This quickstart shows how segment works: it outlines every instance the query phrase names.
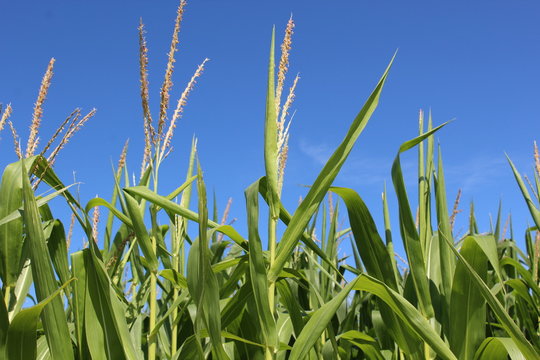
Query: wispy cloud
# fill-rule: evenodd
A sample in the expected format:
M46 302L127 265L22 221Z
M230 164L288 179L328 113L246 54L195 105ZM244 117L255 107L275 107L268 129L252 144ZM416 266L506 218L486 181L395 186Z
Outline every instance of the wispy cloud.
M348 158L337 179L337 183L346 186L361 186L374 185L382 187L385 181L390 182L391 167L393 159L382 156L363 156L355 155ZM325 143L314 144L305 139L301 139L299 145L301 152L319 165L324 165L328 160L332 154L334 148ZM402 167L405 177L410 176L412 171L416 171L413 163L403 161Z
M313 144L304 139L301 139L299 145L302 152L317 163L321 165L324 165L330 157L332 153L332 150L328 144L322 143L317 144Z
M461 159L459 164L448 163L445 167L445 176L449 182L463 189L464 192L469 192L482 186L491 185L497 182L508 178L508 165L503 156L497 157L475 156L468 159Z
M496 184L501 178L508 179L508 165L504 156L491 157L487 156L476 156L464 159L448 159L445 163L445 175L447 184L461 188L465 192L471 192L483 186ZM391 183L391 168L394 157L379 155L369 155L363 156L356 155L349 156L337 180L347 186L362 186L371 185L382 186L383 182ZM334 148L325 143L313 144L304 138L299 141L300 150L317 164L324 165L332 154ZM416 160L405 157L400 160L406 184L414 186L416 177L417 165Z

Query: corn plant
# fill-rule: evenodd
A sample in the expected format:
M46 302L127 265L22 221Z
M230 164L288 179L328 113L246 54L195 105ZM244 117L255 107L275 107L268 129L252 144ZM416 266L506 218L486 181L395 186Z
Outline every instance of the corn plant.
M265 173L245 189L247 235L227 223L227 208L220 222L217 209L209 210L202 166L197 159L197 141L193 141L186 175L177 188L167 193L159 187L160 170L171 149L171 140L188 97L204 69L206 60L198 67L169 117L174 59L185 2L180 1L160 97L159 111L155 121L149 106L148 61L143 23L139 27L141 98L145 144L139 180L129 179L125 146L114 174L112 199L93 198L84 205L54 173L54 156L35 155L38 124L33 127L26 153L15 147L20 159L5 168L0 186L0 278L2 282L0 309L0 358L11 359L424 359L540 359L539 314L540 201L540 162L537 148L535 180L530 192L514 165L509 162L536 225L525 230L526 253L501 231L501 210L491 231L480 234L472 210L468 234L458 237L453 230L458 200L449 214L442 151L434 147L434 134L447 124L434 127L420 112L418 136L401 144L390 170L400 217L391 220L386 187L382 195L384 228L379 230L360 194L352 189L334 186L333 182L375 110L394 58L390 63L337 147L294 212L284 207L281 197L289 140L289 112L298 76L283 104L281 100L288 66L294 23L288 21L276 74L274 55L275 36L272 32L267 80L264 155ZM85 249L68 254L70 234L61 219L55 218L49 200L63 196L88 243ZM418 197L416 206L407 194L399 156L415 147L418 152ZM41 119L41 106L53 72L50 64L36 107L34 119ZM400 270L394 251L394 241L403 241L407 267ZM338 246L345 241L351 241L351 261L338 257ZM67 119L68 129L79 129L80 110ZM98 233L98 208L109 212ZM40 183L53 189L46 195L35 195ZM7 106L0 119L0 131L12 112ZM260 213L268 214L266 230L259 228ZM35 293L36 305L24 308L25 299ZM398 221L399 234L392 233L391 221ZM348 220L345 229L340 224L343 216Z

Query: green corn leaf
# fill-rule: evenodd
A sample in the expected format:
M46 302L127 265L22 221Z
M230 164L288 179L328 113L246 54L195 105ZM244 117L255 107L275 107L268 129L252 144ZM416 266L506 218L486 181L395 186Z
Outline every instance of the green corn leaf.
M428 317L433 317L434 312L430 296L426 272L427 265L425 261L425 257L419 235L416 229L409 203L401 169L400 154L412 148L430 136L444 126L446 122L428 132L404 143L400 147L393 164L392 169L392 179L398 200L400 224L400 230L404 243L406 252L409 259L410 269L415 288L422 312Z
M265 348L265 345L257 343L241 337L233 334L226 331L221 331L221 336L225 338L242 342L246 344L248 344L256 346L260 348ZM209 335L206 329L201 329L203 330L199 331L199 336L202 337L209 337Z
M428 220L429 212L428 208L430 200L429 179L430 174L426 172L425 165L426 167L426 159L424 151L424 141L417 144L418 152L418 217L419 239L424 253L427 254L428 242L431 238L428 233L430 226ZM419 118L419 136L423 135L424 131L424 118L423 111L420 111Z
M352 282L354 290L359 290L368 292L374 294L387 304L409 329L412 332L418 336L434 350L441 359L457 359L448 346L433 329L424 316L402 296L390 288L382 282L368 275L360 275L356 281Z
M87 286L84 307L84 330L89 351L93 359L101 359L105 360L118 359L124 359L124 355L122 349L122 345L115 330L114 321L111 312L111 308L108 302L106 290L101 287L98 279L91 263L92 261L87 254L85 261L87 280Z
M180 312L177 316L181 316L183 311L186 309L187 302L186 301L188 294L187 292L183 292L180 296L175 299L170 305L169 309L164 313L158 321L157 321L153 330L149 335L149 337L155 336L162 327L162 326L171 315L175 309Z
M105 228L104 241L104 250L109 251L113 234L112 233L112 229L115 215L113 211L109 211L107 215L107 219ZM117 203L120 192L120 187L115 185L121 181L122 171L121 167L115 171L114 167L111 163L113 172L115 186L113 186L113 192L110 203L111 203L113 208ZM88 213L88 211L85 212Z
M22 209L23 203L22 186L23 188L22 177L27 177L27 172L22 173L23 161L18 161L7 166L3 173L0 185L0 218L0 277L4 287L10 287L14 285L17 280L18 274L20 270L23 241L21 241L23 232L23 222L21 218L19 209ZM25 160L28 169L35 169L38 163L38 157L32 157ZM49 196L41 205L52 198Z
M16 315L9 326L7 340L7 358L11 360L27 360L36 358L37 336L37 327L41 313L52 300L56 298L67 285L74 279L71 279L46 298L36 305L21 311Z
M116 292L113 288L100 260L94 255L92 249L84 249L84 270L80 272L86 273L86 284L83 308L84 306L84 330L89 351L93 359L126 359L130 360L141 359L135 351L126 322L125 310L117 296Z
M531 344L527 340L524 335L508 314L497 298L492 294L490 289L482 280L480 276L476 273L474 269L453 246L454 245L450 244L452 250L457 257L460 263L464 265L469 277L473 280L475 284L499 321L508 334L525 357L532 359L540 358L540 356Z
M234 297L232 297L224 308L221 312L222 327L226 328L235 320L242 316L245 307L248 301L251 302L253 301L253 290L251 285L248 280L236 293Z
M476 350L485 337L485 331L486 308L485 301L476 283L469 275L466 266L461 262L456 265L453 281L452 290L450 298L449 331L448 335L450 346L454 353L461 359L465 360L473 358ZM460 251L462 256L483 282L487 280L487 268L488 262L487 258L473 237L467 237L464 241Z
M210 262L207 233L208 221L206 194L206 190L202 176L202 173L199 166L198 173L199 219L199 236L197 240L193 242L189 254L188 259L187 282L189 291L197 307L197 318L196 323L203 321L209 331L213 353L217 359L229 359L224 350L221 335L221 322L219 300L219 287L216 276L212 270ZM196 325L196 329L202 329L201 325Z
M158 266L158 261L155 253L153 249L151 240L149 236L142 217L139 205L135 199L129 194L125 194L126 203L127 209L130 215L131 221L133 225L133 228L137 237L137 241L142 251L145 256L149 266L152 271L156 271Z
M382 280L395 290L397 290L397 285L391 259L383 242L378 232L374 221L367 207L359 195L353 189L333 187L329 190L340 196L344 201L348 211L349 220L356 244L364 265L368 273L378 279Z
M129 217L124 214L114 207L112 204L101 198L92 198L87 204L85 208L85 213L89 213L94 207L99 206L103 206L110 210L110 213L117 217L121 221L128 226L133 227L132 222Z
M170 281L176 286L180 288L185 289L187 288L187 281L185 277L184 276L173 269L166 269L159 272L159 275Z
M502 282L503 280L500 263L499 264L498 245L496 240L493 235L477 235L473 238L484 254L491 265L494 271L498 281Z
M513 163L507 155L507 159L510 165L516 180L518 184L523 196L535 224L537 228L540 228L540 211L536 207L521 176Z
M356 117L342 142L334 152L317 177L305 198L295 212L290 222L283 235L278 247L275 261L268 274L270 281L275 281L291 255L298 242L301 235L336 177L349 154L352 148L377 106L382 89L395 56L395 54L374 90L361 110Z
M35 289L38 301L42 301L54 293L57 287L52 265L47 246L36 202L26 170L25 161L21 160L21 166L22 188L22 197L24 205L23 220L27 236L28 246L34 280ZM56 297L51 300L51 305L45 308L41 316L52 358L73 359L73 354L66 317L61 298Z
M396 259L392 237L388 204L388 200L386 186L385 182L384 189L382 194L383 208L383 213L385 229L385 233L386 247L391 264L395 279L395 283L399 284L400 277L399 268L398 270Z
M212 266L213 272L218 273L228 269L238 264L242 261L246 259L244 256L240 256L242 257L230 258L214 264Z
M70 185L65 187L46 196L42 197L36 199L38 209L40 209L44 206L50 201L58 196L63 194L67 190L74 185ZM0 220L0 226L6 224L11 221L18 219L22 217L22 206L20 208L12 212L12 213Z
M105 229L104 242L104 249L109 252L110 247L110 243L112 236L112 229L114 218L114 213L110 210L107 216L107 220ZM121 181L122 173L122 168L119 168L115 171L113 163L111 163L115 185ZM113 186L113 192L111 200L111 204L115 205L118 199L120 192L118 186ZM124 156L127 156L127 147L129 142L129 138L125 144L123 151L125 150ZM125 167L125 161L124 164Z
M74 320L75 334L77 342L77 349L79 358L83 359L83 347L85 302L87 282L86 269L84 262L84 254L87 250L83 251L79 251L71 254L72 273L77 280L72 289L72 300L71 302L73 307L72 311Z
M337 264L338 263L337 252L338 248L336 234L336 229L338 226L338 221L339 207L337 204L330 220L330 226L326 240L322 239L323 248L328 258ZM321 266L321 270L325 276L321 276L321 282L323 297L325 301L329 300L332 294L333 287L329 285L332 282L337 282L336 280L337 276L341 277L341 273L337 274L333 272L329 264L324 263L319 266ZM323 237L326 234L325 227L322 228ZM326 219L326 212L322 217ZM318 265L318 261L314 263Z
M522 279L533 292L536 296L536 297L540 299L540 288L533 280L531 272L523 267L519 262L512 258L504 257L500 262L501 267L508 266L508 265L514 267L519 274L522 278Z
M268 180L268 197L270 205L271 216L276 219L279 215L278 175L278 167L277 160L278 156L277 135L277 119L275 97L275 87L274 83L275 71L274 57L275 37L275 28L273 28L271 41L268 71L268 78L266 102L264 141L264 154L266 177Z
M50 360L50 354L48 346L46 340L44 336L40 336L37 340L36 360Z
M534 301L534 300L530 293L526 283L523 279L510 279L504 282L504 283L512 288L514 292L526 302L536 314L536 316L540 317L540 309Z
M198 222L199 220L199 214L188 209L169 200L165 197L159 195L145 187L136 186L124 189L125 192L132 195L139 196L168 211L186 218L193 221ZM229 225L221 225L209 220L207 224L210 228L217 228L216 230L226 235L242 247L247 250L248 245L245 239L243 239L233 227Z
M0 302L0 358L7 358L7 355L5 354L7 338L9 323L8 313L4 299L4 293L0 288L0 297L1 295Z
M526 359L521 353L516 345L511 338L493 337L489 337L484 340L478 349L475 355L474 360L507 360L509 356L511 360L524 360Z
M290 360L304 359L320 337L322 333L327 327L338 309L347 297L349 292L354 288L357 278L346 286L338 293L330 301L323 305L313 313L295 342L289 357Z
M71 275L69 270L67 246L64 228L62 223L58 220L55 220L52 225L52 230L47 242L48 248L54 268L59 278L61 283L67 283Z
M443 239L447 239L453 243L453 239L449 219L444 172L443 167L442 153L439 146L438 153L438 160L437 175L434 181L435 185L436 208L438 229L438 234L440 262L440 270L442 285L443 298L445 309L449 309L449 302L448 302L452 287L452 274L454 274L455 268L455 261L450 248L449 250L448 243Z
M260 347L261 348L265 348L265 345L261 344L248 340L236 335L230 333L226 331L222 331L221 334L224 338L239 341L248 344Z
M184 342L181 347L173 357L172 360L193 359L203 359L205 358L203 350L200 344L196 335L192 335L187 338Z
M500 199L498 209L496 221L494 230L493 231L494 236L496 241L502 240L501 237L501 227L502 207L502 202Z
M305 245L325 262L329 266L337 272L339 271L331 259L327 257L326 253L315 243L307 231L304 231L301 236L300 239ZM258 180L259 186L259 192L268 205L270 203L268 198L267 183L266 177L262 177ZM282 222L287 226L289 225L292 217L285 207L280 202L280 210L279 217Z
M24 264L14 289L13 294L16 300L16 302L11 309L8 316L10 320L21 310L23 306L33 281L32 273L29 259L27 259Z
M397 275L388 251L379 235L374 221L367 207L361 198L354 190L343 188L332 187L330 190L340 196L345 203L348 212L350 225L354 236L355 244L361 257L367 272L372 276L382 281L395 291L398 291ZM379 303L382 310L382 316L389 331L399 345L406 353L410 354L416 352L417 341L409 336L407 332L403 329L398 320L386 307L385 303Z
M172 200L185 190L190 188L193 182L193 181L197 179L197 175L190 176L189 172L187 180L180 186L168 195L165 197L169 200Z
M477 224L476 219L474 208L474 203L475 202L471 201L469 215L469 235L475 235L479 233Z
M283 279L275 283L276 287L279 293L280 297L280 301L285 307L291 320L296 338L300 335L304 326L304 322L302 314L302 309L298 303L298 299L293 295L290 285L287 279Z
M27 169L31 171L35 176L42 178L44 182L56 190L67 188L60 180L50 165L42 155L38 155L25 160L28 164L32 164L33 166L28 165ZM79 203L76 199L69 191L64 191L63 195L69 203L73 204L80 209L81 207Z
M384 360L384 356L383 356L376 340L369 336L359 331L355 330L350 330L338 336L338 339L342 339L346 340L350 342L356 346L361 349L364 354L368 359L379 360Z
M259 193L259 184L256 182L246 189L245 193L248 218L249 246L249 269L250 277L257 309L257 314L266 344L271 347L275 348L278 342L277 338L276 325L268 299L269 295L268 290L269 285L267 277L265 260L263 254L262 246L258 231L259 215L258 197Z
M194 164L197 152L196 148L197 140L193 136L188 166L185 183L190 183L186 188L182 190L182 195L180 201L180 206L183 208L188 209L190 205L191 195L193 186L190 180L194 175L193 174ZM175 269L183 273L185 266L185 249L184 242L176 236L174 238L173 236L172 251L175 257L173 257ZM171 219L171 220L180 230L180 235L187 234L188 222L184 217L179 217L177 223ZM174 194L174 192L169 195L169 196Z

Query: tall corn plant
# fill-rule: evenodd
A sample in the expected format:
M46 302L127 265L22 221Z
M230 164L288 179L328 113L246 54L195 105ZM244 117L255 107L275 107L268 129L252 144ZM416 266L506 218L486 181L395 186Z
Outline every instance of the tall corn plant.
M112 200L94 198L83 207L53 172L51 160L31 152L5 169L0 187L0 243L2 294L0 305L0 358L19 359L348 359L448 359L539 358L540 341L538 335L540 291L538 287L538 203L539 171L535 176L534 200L512 166L536 225L526 231L527 254L519 250L512 239L501 239L500 213L492 232L480 236L472 214L469 233L458 239L452 229L456 211L450 216L447 201L442 153L434 148L434 135L443 125L433 128L430 114L426 126L421 112L419 136L399 146L391 171L399 217L391 220L386 188L383 194L384 237L380 235L372 215L358 192L332 184L376 107L393 59L327 163L322 168L299 207L290 213L280 200L288 148L288 116L298 78L294 81L286 100L281 103L294 23L288 21L276 74L274 55L275 36L272 32L266 96L264 147L265 174L245 190L247 233L245 237L225 220L218 222L217 205L209 212L205 186L194 139L185 177L177 188L164 195L159 185L160 167L170 152L173 131L206 60L196 71L169 118L169 106L174 60L185 2L179 4L155 123L150 109L147 73L148 57L142 22L139 28L141 94L145 142L139 181L128 177L126 144L115 170ZM65 225L53 216L47 201L57 196L64 196L89 243L86 248L68 255ZM401 169L400 154L418 148L418 204L411 203ZM36 196L29 181L36 176L55 190L47 196ZM394 242L403 240L407 267L400 270L394 254ZM349 239L354 263L338 257L339 245ZM98 234L97 207L109 211L101 239ZM33 285L38 304L23 310L23 304ZM268 213L267 229L259 229L259 213ZM340 228L343 205L350 227ZM390 222L398 223L400 236L392 233ZM324 200L329 193L339 196L338 202ZM197 193L196 211L191 209L191 198ZM277 224L282 223L285 231L278 235ZM3 113L0 131L7 118Z

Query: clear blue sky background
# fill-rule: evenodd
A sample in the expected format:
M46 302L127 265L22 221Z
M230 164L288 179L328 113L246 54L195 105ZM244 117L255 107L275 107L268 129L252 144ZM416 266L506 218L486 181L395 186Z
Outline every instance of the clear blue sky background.
M350 156L335 184L356 189L365 199L380 224L382 217L380 195L385 180L390 186L390 166L400 144L416 135L418 110L432 108L435 124L457 119L436 135L443 148L450 203L459 188L463 188L462 210L474 199L481 231L489 230L489 213L495 214L501 198L505 215L512 211L516 236L521 243L525 226L531 221L503 153L507 152L522 171L532 174L532 148L540 129L540 3L533 1L227 1L189 0L182 26L172 97L176 101L197 65L206 57L211 59L190 100L174 137L175 152L163 166L161 193L168 193L184 177L192 135L198 136L200 157L210 195L215 189L221 212L229 196L234 198L232 216L238 218L238 229L245 234L243 189L264 174L263 151L263 125L268 47L272 25L276 25L279 42L291 12L296 22L289 80L299 71L301 77L293 109L297 110L291 130L290 148L284 193L285 203L291 210L307 189L301 185L310 184L344 134L397 48L399 53L384 90L380 105ZM142 116L139 95L137 26L140 16L145 21L149 48L151 100L155 112L178 1L25 1L3 0L0 4L0 102L13 104L13 122L25 140L33 106L43 73L50 58L56 57L55 74L46 104L41 139L47 139L74 107L98 108L97 116L70 142L58 160L56 170L65 182L70 183L75 170L83 204L96 194L109 199L112 188L111 161L116 163L125 139L130 138L129 168L138 174L143 146ZM0 134L0 166L15 160L9 129ZM415 195L415 151L402 157L413 199ZM395 197L390 190L392 221L397 224ZM465 232L466 212L459 215L458 231ZM58 210L67 227L69 220L66 210ZM74 239L73 250L83 247L80 239Z

